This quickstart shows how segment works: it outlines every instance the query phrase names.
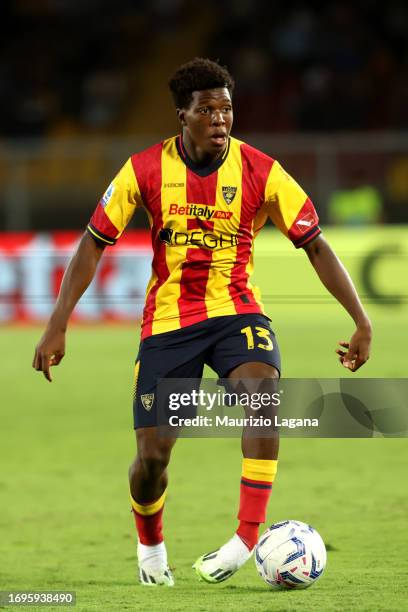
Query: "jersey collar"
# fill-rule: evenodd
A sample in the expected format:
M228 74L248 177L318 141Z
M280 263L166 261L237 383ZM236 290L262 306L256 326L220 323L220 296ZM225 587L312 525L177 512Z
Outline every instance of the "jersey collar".
M188 155L183 143L181 134L176 137L176 144L177 150L179 154L186 166L196 174L202 177L208 176L219 169L226 159L228 155L230 147L230 137L228 137L227 145L224 152L222 156L207 166L203 166L191 159Z

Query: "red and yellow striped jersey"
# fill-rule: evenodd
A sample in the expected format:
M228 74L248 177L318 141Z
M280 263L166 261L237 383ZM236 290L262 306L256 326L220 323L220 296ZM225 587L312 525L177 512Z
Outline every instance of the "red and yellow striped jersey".
M88 226L88 232L101 244L113 245L123 232L137 207L145 207L150 223L153 249L152 275L147 288L142 327L142 338L178 329L212 317L245 313L264 313L259 290L250 283L253 266L253 247L254 237L269 217L282 233L290 239L296 247L301 247L319 234L318 217L312 203L302 189L282 168L278 162L254 148L234 138L230 138L224 156L208 167L200 168L186 155L180 135L169 139L129 158L108 188L98 205Z

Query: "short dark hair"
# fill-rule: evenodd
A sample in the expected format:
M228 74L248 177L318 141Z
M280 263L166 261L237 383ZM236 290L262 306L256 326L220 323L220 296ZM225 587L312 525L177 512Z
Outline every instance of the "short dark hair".
M179 67L170 79L168 84L177 108L188 108L192 101L192 92L223 87L227 88L231 95L234 87L234 81L227 68L222 66L217 62L204 58L198 58L198 57Z

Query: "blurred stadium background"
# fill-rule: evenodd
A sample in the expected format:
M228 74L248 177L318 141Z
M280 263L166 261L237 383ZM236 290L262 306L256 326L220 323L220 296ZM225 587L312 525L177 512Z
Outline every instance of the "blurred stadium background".
M130 387L139 329L134 321L139 319L151 263L147 219L137 212L120 244L105 254L95 281L76 310L76 319L86 324L72 327L67 358L54 374L57 381L51 388L30 369L34 345L51 310L65 265L98 200L128 155L177 132L178 127L166 80L179 64L197 55L218 59L232 71L236 84L234 134L277 158L313 198L322 220L323 230L354 277L375 327L372 359L355 377L407 377L406 348L408 344L408 4L402 0L358 2L268 2L267 0L3 0L0 6L2 38L0 43L0 413L2 418L0 494L5 494L1 522L5 556L9 561L2 588L71 584L73 580L87 602L87 611L103 591L104 608L126 610L123 592L134 583L133 555L128 541L115 544L108 536L131 538L127 512L125 468L135 450L131 435ZM361 559L376 546L371 534L379 532L390 517L402 520L408 504L398 483L404 481L405 444L390 439L386 448L374 441L364 441L364 460L359 452L363 442L291 441L283 444L277 517L272 508L272 520L286 518L295 486L304 481L303 467L325 457L326 468L311 472L308 469L309 497L305 489L295 518L312 521L331 541L340 541L341 574L329 574L341 590L352 556L361 583L372 579L372 591L377 589L375 573L361 580ZM334 349L336 341L347 338L354 327L338 305L324 292L303 255L286 243L272 227L264 229L256 243L256 281L260 284L284 357L284 374L298 377L336 377L349 375L337 365ZM184 511L179 495L201 500L186 466L197 466L198 455L216 443L232 474L228 487L211 456L207 470L223 482L209 510L217 524L212 534L224 538L236 509L236 480L232 468L240 449L230 441L185 441L177 449L173 468L173 501L169 498L169 525L178 526L179 515L193 529L188 549L173 531L169 533L171 549L179 550L181 572L201 552L195 521ZM97 574L92 546L99 546L100 559L108 552L117 590L110 590L109 577ZM230 592L228 602L218 594L205 609L242 609L242 591ZM313 595L314 609L329 610L336 596L328 587ZM336 609L355 609L356 586L346 587ZM346 456L353 457L353 468L361 462L364 483L349 469L345 480L339 468ZM374 558L382 558L382 546L394 536L381 537ZM360 556L354 556L355 530L359 524ZM256 599L247 600L246 609L265 609ZM196 583L191 583L186 609L191 609ZM100 496L113 492L102 515ZM381 599L366 609L388 609ZM334 496L324 495L336 481ZM101 544L98 524L107 538ZM59 519L47 509L58 507ZM388 480L387 466L391 464L393 478ZM389 573L389 584L395 584L395 573ZM225 499L232 503L224 517ZM394 541L392 555L402 549ZM388 583L381 567L381 584Z
M198 54L218 59L229 67L236 79L234 134L277 158L308 192L318 208L324 229L335 225L343 236L355 235L355 257L373 256L362 292L405 299L404 276L401 267L408 202L408 9L404 1L392 1L381 7L372 2L328 2L322 11L320 3L229 0L220 4L210 0L200 4L187 0L121 1L120 7L112 0L39 0L33 3L16 0L5 0L1 5L3 33L0 67L0 174L2 185L0 200L0 250L0 321L43 319L49 311L68 256L101 194L128 155L174 133L178 128L167 85L168 76L181 63ZM91 290L79 311L84 318L140 316L150 257L148 236L129 233L111 256L111 263L101 267L98 283ZM141 212L131 222L131 229L147 228L147 220ZM388 288L375 287L386 259ZM388 278L396 257L399 261L397 278ZM384 228L371 242L367 239L373 227ZM125 255L130 250L140 256L128 265ZM397 224L402 230L391 236L387 226ZM116 307L110 308L106 301L115 295ZM367 247L364 254L360 248L362 236Z

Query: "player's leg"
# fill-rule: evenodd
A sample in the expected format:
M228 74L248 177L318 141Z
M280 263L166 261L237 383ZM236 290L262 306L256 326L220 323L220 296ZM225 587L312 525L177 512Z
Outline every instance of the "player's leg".
M267 507L277 469L279 446L279 434L277 428L271 427L258 429L247 425L243 430L241 446L243 456L240 489L240 500L238 516L239 525L236 533L246 545L249 551L252 551L258 541L259 525L265 522ZM273 366L265 363L255 362L250 362L241 365L234 369L228 377L233 387L243 381L246 392L250 394L266 393L271 398L277 390L277 383L279 379L279 371ZM258 416L268 418L274 423L275 407L271 405L256 412ZM246 409L248 416L250 409Z
M278 432L273 428L256 429L257 434L251 427L245 427L242 436L242 451L243 455L240 490L239 519L238 529L232 538L218 550L205 554L194 564L198 575L206 581L215 583L228 579L249 559L257 542L260 523L265 521L266 511L276 471L279 446ZM213 359L213 366L220 375L228 378L228 385L238 393L244 392L250 395L254 393L267 393L271 397L276 392L280 369L280 357L277 342L266 318L255 315L242 317L237 317L227 331L225 339L218 344ZM256 412L256 416L274 418L275 407L271 405ZM246 411L246 416L251 416L249 407ZM247 339L251 332L251 342ZM259 338L253 341L257 333Z
M206 554L196 562L195 568L199 576L207 582L217 583L226 580L245 564L251 556L258 539L259 525L266 521L266 511L276 471L279 446L279 437L276 431L265 432L265 437L254 437L254 430L249 426L244 428L241 445L243 454L240 490L240 499L238 516L239 524L235 534L230 540L219 549ZM267 393L270 397L276 390L276 382L279 378L279 371L274 367L264 363L250 362L241 365L234 369L228 376L232 388L242 392L244 388L248 394L257 393Z
M141 344L135 368L134 399L133 405L134 427L136 431L137 455L129 470L129 480L133 511L138 535L138 552L139 574L141 583L149 586L160 584L172 586L174 582L167 563L167 553L163 536L163 515L167 485L167 468L178 431L165 425L168 402L164 401L166 393L159 393L158 379L201 379L204 359L201 354L200 329L195 329L187 331L181 330L147 338ZM172 386L184 383L172 382Z
M162 437L157 427L145 427L136 430L137 450L137 455L129 470L129 481L132 504L132 509L138 534L138 558L141 583L147 585L164 584L171 587L174 583L173 578L168 566L167 551L164 543L163 528L163 514L167 485L167 466L170 460L171 451L177 438Z
M170 460L171 451L176 441L176 437L172 438L161 435L157 427L144 427L136 430L137 455L129 469L129 476L130 490L133 498L140 501L140 503L146 503L150 500L157 499L166 491L168 479L167 472L167 467Z

